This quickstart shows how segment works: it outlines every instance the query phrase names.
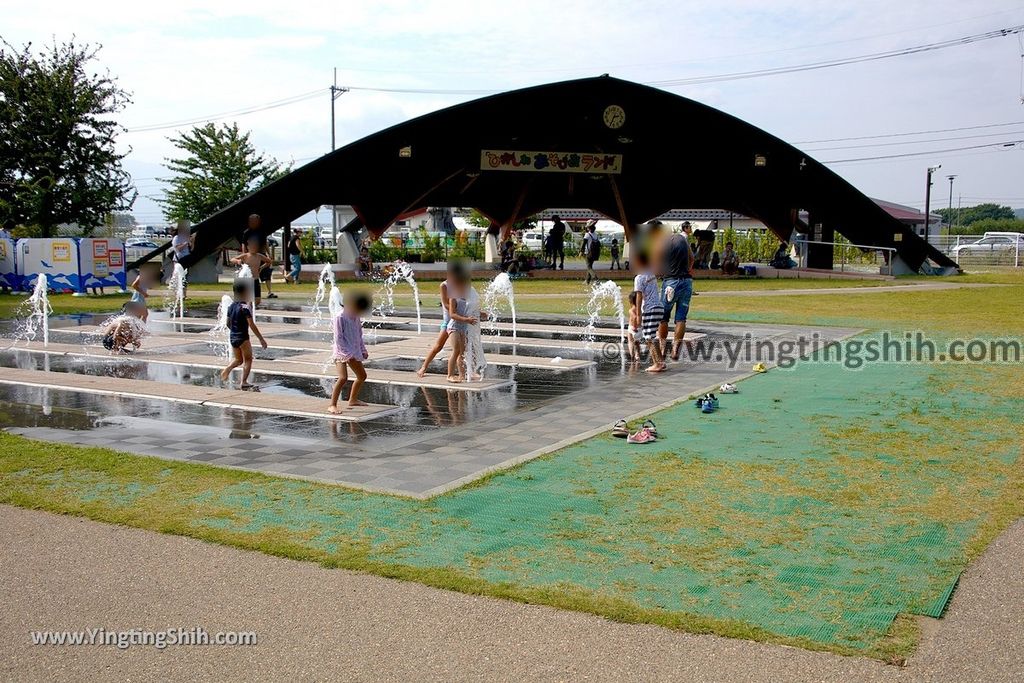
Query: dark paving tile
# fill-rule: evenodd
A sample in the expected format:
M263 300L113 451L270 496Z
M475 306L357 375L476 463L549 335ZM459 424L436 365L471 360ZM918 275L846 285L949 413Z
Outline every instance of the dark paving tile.
M320 468L307 466L298 466L283 470L283 473L301 476L319 476L324 470Z

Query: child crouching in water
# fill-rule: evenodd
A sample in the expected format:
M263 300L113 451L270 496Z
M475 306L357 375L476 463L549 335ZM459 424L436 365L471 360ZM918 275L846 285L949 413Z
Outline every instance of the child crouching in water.
M252 299L252 279L235 279L233 287L234 301L229 307L227 312L230 345L232 349L233 357L231 363L220 372L221 380L227 381L232 371L242 365L242 375L239 388L246 391L255 387L248 382L253 362L253 352L249 334L250 328L260 341L262 348L267 349L267 343L256 325L248 302Z
M355 375L347 403L348 407L369 405L358 398L361 388L367 377L363 362L369 357L363 339L361 317L370 309L371 299L368 294L351 292L345 294L343 303L344 307L343 312L334 318L333 323L334 335L332 359L337 369L338 376L333 389L328 413L339 413L338 404L342 390L348 379L348 370L350 367Z
M132 351L138 351L141 347L143 337L148 333L143 322L146 309L145 304L133 300L126 303L122 309L122 313L113 317L104 323L100 330L103 347L112 353L129 353L128 345L132 347Z

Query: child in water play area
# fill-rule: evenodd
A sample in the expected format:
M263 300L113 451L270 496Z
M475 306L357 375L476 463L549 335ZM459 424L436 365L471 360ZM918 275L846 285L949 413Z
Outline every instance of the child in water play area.
M260 341L262 348L267 349L267 343L256 325L248 303L251 298L251 279L237 279L233 286L234 302L229 306L227 314L230 344L233 356L232 361L219 373L222 381L228 381L231 372L237 367L242 366L242 375L239 388L243 390L258 389L248 381L253 361L253 352L249 334L250 330Z
M659 344L656 341L658 328L664 314L664 309L657 280L651 269L648 255L644 250L640 250L634 257L634 266L638 273L634 279L634 290L636 305L640 313L640 328L641 336L646 343L651 357L651 366L647 368L647 372L657 373L665 371L666 367Z
M256 237L251 237L246 245L246 252L236 257L231 259L231 263L238 266L245 265L249 266L251 272L253 277L254 297L254 302L256 306L260 306L262 296L260 278L260 274L265 266L272 266L272 261L267 255L261 252L260 240Z
M628 294L629 308L628 329L627 331L629 342L631 360L635 362L640 359L640 351L641 325L642 325L640 311L637 304L637 292L633 291Z
M131 285L132 292L131 297L131 302L141 304L141 320L145 323L148 319L148 314L147 299L151 282L151 278L147 271L140 271L138 275L134 280Z
M446 345L449 335L448 327L450 320L448 308L450 300L449 291L458 275L465 270L466 266L459 261L449 260L447 267L447 278L439 284L442 315L442 320L438 337L434 345L429 351L417 373L418 377L424 377L427 373L430 364Z
M469 341L470 327L478 324L479 318L470 314L471 283L468 269L454 274L452 285L448 289L449 298L448 309L449 318L448 331L453 343L453 348L448 365L448 382L453 383L460 383L466 381L467 373L467 365L464 358Z
M338 377L334 385L328 413L339 413L338 404L342 390L348 379L348 368L352 370L355 375L347 403L348 408L369 405L358 398L361 388L367 377L363 362L368 356L362 333L362 317L371 307L371 298L367 293L349 291L345 295L343 302L343 312L333 319L334 337L332 359L336 367Z
M103 347L112 353L129 353L128 345L132 347L132 352L141 349L142 339L147 333L143 320L143 316L146 311L145 304L132 300L125 304L120 314L111 318L102 325L101 330Z

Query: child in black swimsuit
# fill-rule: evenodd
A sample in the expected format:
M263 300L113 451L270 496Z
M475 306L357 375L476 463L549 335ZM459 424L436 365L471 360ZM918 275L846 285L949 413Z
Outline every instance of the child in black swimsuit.
M242 375L239 388L244 390L254 388L248 381L253 361L253 352L249 334L250 329L259 340L263 349L267 349L267 343L255 323L248 302L251 297L251 281L247 279L237 279L233 285L234 301L229 307L227 315L228 319L229 337L233 358L230 364L221 371L220 376L223 381L227 381L232 371L242 365Z

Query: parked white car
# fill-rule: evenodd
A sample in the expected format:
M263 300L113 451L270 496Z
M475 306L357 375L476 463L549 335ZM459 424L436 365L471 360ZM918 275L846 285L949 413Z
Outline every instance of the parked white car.
M522 243L527 248L534 251L543 251L544 243L545 236L539 232L527 232L523 234Z
M1024 253L1024 233L1010 232L986 232L982 238L972 243L960 244L952 249L951 253L958 256L967 255L976 256L997 253Z
M324 247L334 246L334 237L333 226L321 226L317 233L317 242L319 246Z
M126 248L136 248L152 250L158 248L160 245L155 241L148 238L133 237L127 239L124 244Z
M131 237L136 238L152 239L159 236L163 233L162 229L155 226L138 225L133 228L131 232Z
M157 241L147 238L132 237L125 240L125 254L127 262L133 262L142 258L160 246ZM149 260L159 262L162 258L158 256Z

